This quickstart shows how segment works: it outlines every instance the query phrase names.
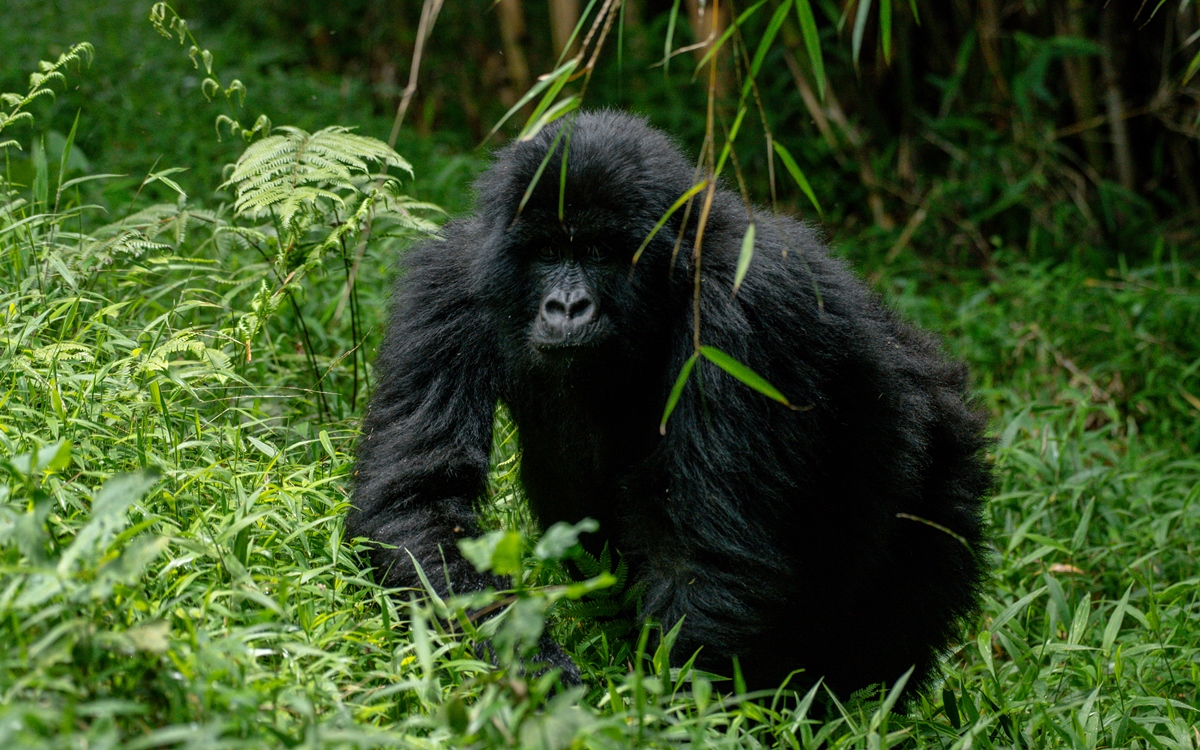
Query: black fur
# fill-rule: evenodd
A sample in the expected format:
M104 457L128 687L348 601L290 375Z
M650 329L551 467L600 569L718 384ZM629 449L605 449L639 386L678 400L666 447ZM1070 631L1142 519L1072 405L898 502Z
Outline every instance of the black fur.
M658 425L671 387L693 349L692 246L704 193L697 200L672 270L672 256L684 211L678 211L631 268L631 255L673 202L693 184L693 167L664 135L631 116L603 112L579 115L570 138L564 222L559 223L559 155L551 159L527 206L517 218L517 205L558 132L554 128L504 149L479 183L476 214L445 226L444 241L428 241L406 254L392 304L392 321L376 362L377 387L364 428L349 532L395 547L376 547L371 560L392 585L416 585L406 549L439 581L462 591L498 583L477 573L458 553L455 540L478 533L472 506L484 491L495 403L506 402L520 430L522 483L542 524L592 517L632 564L633 579L644 584L643 613L668 626L687 616L672 657L683 661L702 646L700 665L728 675L731 655L738 655L749 687L774 688L794 669L804 668L801 684L822 676L839 694L898 677L915 664L911 686L926 685L963 619L972 615L986 567L981 513L990 482L983 417L969 404L966 367L944 357L934 339L899 320L825 247L812 229L786 217L754 210L757 252L737 296L730 292L749 210L734 193L718 189L702 238L701 340L752 368L803 410L788 410L701 359L661 437ZM585 283L599 310L566 346L543 348L546 290ZM571 672L570 662L551 645L545 658Z

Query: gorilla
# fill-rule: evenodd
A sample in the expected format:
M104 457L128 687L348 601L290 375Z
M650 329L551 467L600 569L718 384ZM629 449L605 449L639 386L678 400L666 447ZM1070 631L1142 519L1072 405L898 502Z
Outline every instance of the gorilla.
M747 206L735 192L719 187L701 226L702 191L691 213L678 209L634 258L661 218L695 182L695 169L668 137L631 115L605 111L579 114L560 139L557 124L499 151L494 164L477 182L476 212L404 254L391 305L391 321L375 363L377 385L362 430L348 534L369 539L375 575L387 585L419 587L414 558L441 595L507 585L477 570L460 554L456 541L481 533L473 507L485 491L495 408L503 401L519 429L521 483L541 524L596 518L602 537L623 553L642 592L641 616L670 627L684 618L671 658L683 663L699 650L698 667L728 675L736 655L748 688L776 688L797 669L792 688L822 678L838 694L894 680L913 667L909 688L928 686L942 654L975 608L989 564L981 512L991 483L984 416L971 404L966 367L944 355L935 339L900 320L802 222ZM703 358L693 369L663 430L659 427L674 384L693 352L696 314L701 344L724 351L774 386L793 407L769 399ZM580 673L564 652L547 637L537 658L577 683ZM739 289L733 289L742 242L750 221L756 227L753 259ZM701 231L700 294L695 298L693 246Z

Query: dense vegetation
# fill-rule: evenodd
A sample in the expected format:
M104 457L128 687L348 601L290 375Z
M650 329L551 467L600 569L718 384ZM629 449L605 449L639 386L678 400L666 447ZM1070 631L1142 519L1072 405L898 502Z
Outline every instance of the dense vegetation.
M893 105L915 121L850 111L865 138L788 126L805 111L786 65L764 66L761 95L779 106L772 124L804 172L839 248L903 314L940 334L973 367L980 397L993 416L999 489L990 509L998 567L981 616L947 660L945 685L897 716L887 695L740 697L735 682L667 668L664 651L629 626L618 564L581 558L566 564L573 530L536 535L514 477L517 437L500 412L487 512L496 529L471 554L514 578L514 604L495 638L499 670L477 659L475 626L452 616L457 603L390 597L364 574L358 543L342 534L356 432L382 316L391 259L440 216L427 201L459 211L480 162L474 125L439 115L451 105L418 101L414 126L388 147L395 91L373 96L366 78L338 66L354 49L303 44L285 12L263 29L259 6L214 3L192 31L213 56L219 90L206 87L205 59L147 24L148 4L15 2L0 35L1 143L8 142L0 214L0 747L588 746L685 745L821 747L1200 747L1200 243L1181 161L1196 160L1195 134L1143 124L1131 155L1139 182L1124 187L1107 139L1040 139L1074 99L1055 59L1091 59L1102 19L1085 13L1076 43L1037 30L1077 4L1056 2L1012 20L1026 28L1000 34L1008 54L987 77L987 23L950 78ZM688 86L692 64L642 71L661 52L671 11L647 4L639 25L629 23L621 72L609 58L589 86L588 101L636 105L698 147L704 138L704 91ZM552 678L526 679L508 667L544 626L572 646L588 686L554 693ZM860 107L896 68L872 62L856 95L853 43L819 15L831 91ZM941 28L942 47L961 52L962 3L942 15L922 2L920 28L896 2L895 30ZM760 132L736 152L748 192L765 203L772 192ZM1173 124L1186 123L1188 54L1164 67ZM1146 21L1144 34L1197 17L1187 1ZM427 65L445 77L455 44L434 35ZM747 20L748 57L780 3ZM316 27L351 33L358 21L337 28L325 2L308 9ZM777 180L779 203L808 211L802 188ZM806 60L802 31L788 18L779 34ZM259 111L294 129L251 133ZM448 6L444 29L476 21ZM882 44L879 24L868 26L864 55ZM1124 49L1141 50L1139 32L1121 26ZM269 170L287 163L300 192ZM936 47L921 64L943 76ZM935 147L903 146L906 132ZM473 115L494 123L504 107Z

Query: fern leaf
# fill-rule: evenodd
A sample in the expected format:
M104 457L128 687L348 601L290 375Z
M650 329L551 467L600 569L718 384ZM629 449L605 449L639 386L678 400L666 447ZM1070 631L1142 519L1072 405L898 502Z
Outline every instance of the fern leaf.
M276 211L285 229L294 230L297 218L304 215L307 209L323 202L343 204L348 194L364 194L365 178L370 178L370 164L377 164L399 168L411 174L411 165L381 141L352 133L345 127L331 126L311 134L296 127L282 127L274 134L261 139L246 148L223 187L232 187L235 191L234 211L240 216L260 216Z

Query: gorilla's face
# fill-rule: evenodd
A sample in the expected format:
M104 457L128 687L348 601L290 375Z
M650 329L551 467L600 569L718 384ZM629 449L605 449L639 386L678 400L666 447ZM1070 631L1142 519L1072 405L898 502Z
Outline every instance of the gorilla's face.
M533 349L550 355L564 354L598 345L610 334L613 327L607 304L601 304L606 277L611 275L614 258L604 247L593 242L577 248L572 241L564 244L547 244L537 249L531 270L538 299L538 313L529 326L528 337Z
M586 362L589 369L628 374L630 362L663 355L668 313L689 310L686 304L670 304L687 273L669 274L674 255L676 222L663 226L634 266L633 257L672 203L692 185L692 168L662 134L648 129L637 140L622 136L626 122L615 115L601 115L571 137L567 169L562 169L563 142L558 139L558 123L529 141L516 141L497 155L498 166L484 174L479 183L475 289L495 312L498 329L507 340L501 351L527 368L558 368Z
M509 335L523 339L521 348L535 365L555 366L602 357L613 359L657 325L648 318L644 291L638 291L648 280L639 278L630 261L639 244L636 238L627 236L610 221L598 220L598 216L567 215L561 223L557 217L541 217L536 208L510 232L510 242L500 251L510 272L504 298L498 299ZM595 209L581 213L596 214Z

